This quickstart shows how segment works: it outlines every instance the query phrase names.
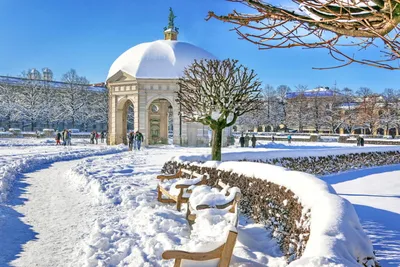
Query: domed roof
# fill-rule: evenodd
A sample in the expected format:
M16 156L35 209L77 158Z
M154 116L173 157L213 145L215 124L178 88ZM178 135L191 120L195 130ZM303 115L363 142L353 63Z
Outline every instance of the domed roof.
M184 68L192 64L195 59L215 59L215 56L201 48L186 42L165 40L158 40L158 41L142 43L131 48L125 52L115 60L110 69L107 78L107 80L119 71L122 71L136 78L149 78L172 79L178 78L182 75Z

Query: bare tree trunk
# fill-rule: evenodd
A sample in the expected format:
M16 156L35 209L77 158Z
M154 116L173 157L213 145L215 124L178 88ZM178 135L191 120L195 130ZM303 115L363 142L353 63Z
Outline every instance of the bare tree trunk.
M214 160L221 161L222 155L221 151L222 141L222 134L223 128L218 127L215 129L213 129L212 136L212 160Z

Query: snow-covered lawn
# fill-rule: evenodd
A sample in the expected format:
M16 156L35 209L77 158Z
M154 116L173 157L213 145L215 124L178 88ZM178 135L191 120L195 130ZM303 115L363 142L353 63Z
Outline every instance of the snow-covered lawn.
M363 227L365 231L369 236L373 244L378 259L383 266L400 266L400 165L392 165L347 172L335 175L325 176L321 178L332 185L338 194L352 202L357 212Z
M191 249L195 247L205 245L204 240L193 238L186 222L184 211L180 213L171 205L161 204L156 201L156 177L165 161L174 156L182 155L189 156L210 153L210 148L182 148L170 146L151 148L138 152L125 152L112 155L98 156L116 152L119 148L91 145L87 145L87 140L76 141L72 147L55 147L53 139L0 139L0 192L6 202L0 203L0 267L11 262L17 266L86 266L124 266L171 266L171 262L161 260L160 255L165 249L174 248ZM354 204L366 231L374 243L383 266L400 264L399 225L399 197L400 187L395 177L399 172L391 174L389 178L370 178L360 184L354 184L362 171L323 178ZM261 225L251 223L244 217L240 217L239 236L232 261L235 266L286 266L285 262L274 240L269 239L269 232ZM275 144L264 143L256 149L232 147L223 149L226 156L242 153L272 157L288 154L307 155L311 153L324 154L329 152L342 153L357 149L389 149L375 146L359 148L351 144L323 143L292 143L280 142ZM383 167L371 173L387 172L389 167ZM378 182L383 180L388 186L383 189ZM366 191L366 185L373 187L375 191ZM75 220L82 221L82 225L78 227ZM372 195L368 196L354 196L349 194ZM215 240L224 235L215 235ZM48 247L54 243L53 249ZM86 158L82 160L67 161Z

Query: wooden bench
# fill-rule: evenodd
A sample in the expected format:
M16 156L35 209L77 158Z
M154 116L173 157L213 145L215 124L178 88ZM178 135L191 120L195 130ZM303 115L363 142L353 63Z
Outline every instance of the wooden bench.
M176 203L177 210L180 211L182 203L187 203L189 198L190 191L187 190L190 186L195 185L202 185L207 183L208 174L201 174L184 169L180 169L176 174L168 175L158 175L157 177L160 181L157 187L158 194L157 198L159 202L166 203ZM170 188L174 187L178 190L176 194L170 192ZM169 181L169 184L162 184L165 180ZM189 178L184 178L185 174L189 176ZM165 196L166 198L162 197Z
M233 251L236 242L237 236L237 232L230 230L227 239L225 243L219 247L211 251L207 252L191 252L176 250L167 250L162 254L162 258L167 260L171 259L175 259L174 267L180 267L182 263L182 260L203 261L215 259L219 259L218 267L227 267L229 266Z
M213 205L213 206L206 204L202 204L195 206L197 207L192 207L190 201L190 197L187 203L187 209L186 218L191 226L194 222L196 218L196 214L192 213L195 210L201 210L213 208L220 209L226 209L230 207L228 211L229 212L234 213L236 214L234 223L232 224L236 227L237 227L239 214L238 213L238 207L237 207L240 201L241 196L241 192L236 192L232 199L229 201L225 203L217 205ZM225 184L220 180L218 180L217 185L222 189L228 189L229 185ZM230 193L227 191L226 196L229 196Z

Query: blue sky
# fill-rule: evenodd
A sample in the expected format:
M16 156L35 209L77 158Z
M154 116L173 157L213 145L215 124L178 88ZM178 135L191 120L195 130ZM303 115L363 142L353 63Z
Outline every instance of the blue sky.
M163 38L163 28L168 22L168 8L173 7L176 17L176 25L180 28L179 40L193 43L209 51L221 59L228 58L238 59L241 63L255 70L263 82L275 86L286 84L293 88L300 83L311 88L319 85L332 86L336 83L339 88L348 87L356 89L364 85L378 92L388 88L400 88L400 71L391 71L353 64L344 68L329 70L313 70L312 67L322 67L331 66L337 63L330 58L326 51L320 50L287 49L281 50L259 50L255 45L239 39L235 32L228 30L233 26L216 20L204 21L209 9L218 14L226 14L238 5L222 0L157 0L149 1L127 0L66 0L62 1L46 0L0 0L0 75L8 75L17 76L23 71L33 67L40 69L46 66L53 70L56 79L60 79L63 73L74 67L80 75L87 77L91 82L101 82L105 80L110 66L119 55L134 45Z

